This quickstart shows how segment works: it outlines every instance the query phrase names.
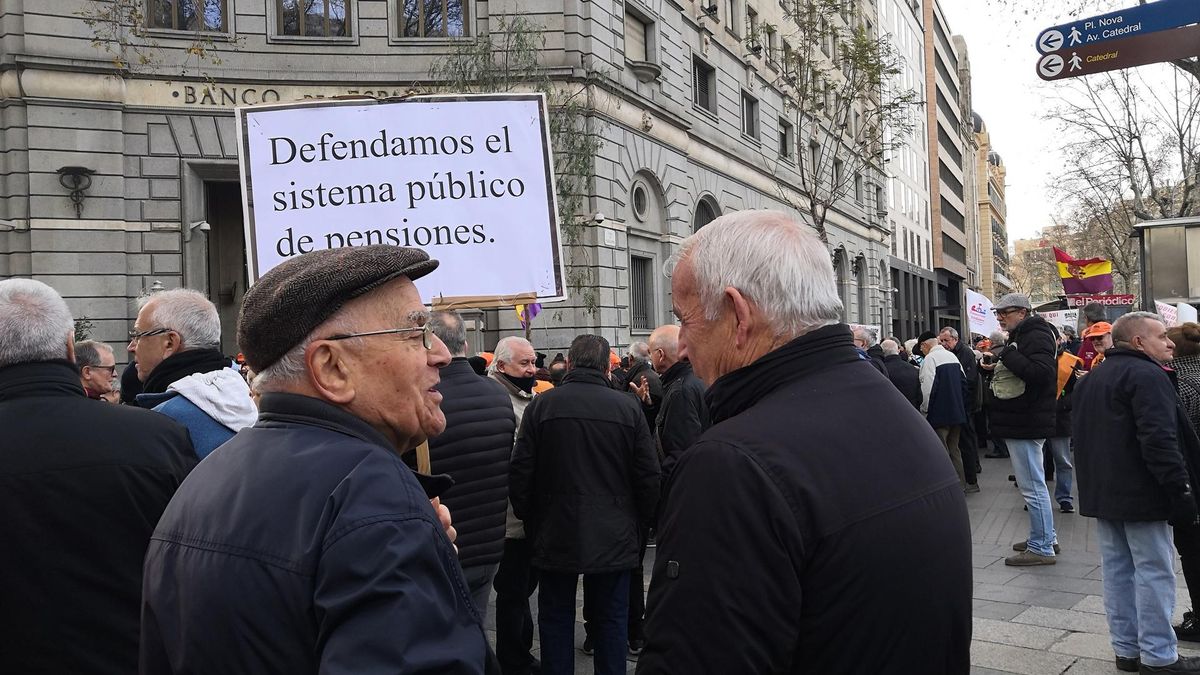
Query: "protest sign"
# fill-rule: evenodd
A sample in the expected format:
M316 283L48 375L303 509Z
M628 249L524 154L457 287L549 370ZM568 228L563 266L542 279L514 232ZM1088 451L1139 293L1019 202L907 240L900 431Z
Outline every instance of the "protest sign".
M1157 314L1162 318L1166 326L1170 327L1179 325L1178 310L1177 305L1155 300Z
M400 101L330 100L239 108L239 141L250 283L286 259L319 249L378 244L419 247L441 262L437 271L415 282L424 301L442 306L493 306L561 300L566 296L545 98L540 94L421 96Z
M985 296L967 288L966 293L970 333L987 336L996 331L1000 331L1000 325L993 312L993 303Z

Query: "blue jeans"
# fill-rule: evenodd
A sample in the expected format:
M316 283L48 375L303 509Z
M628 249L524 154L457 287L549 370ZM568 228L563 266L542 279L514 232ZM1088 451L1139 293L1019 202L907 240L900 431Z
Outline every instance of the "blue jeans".
M590 634L594 648L594 672L598 675L624 675L626 671L626 652L630 572L583 574L585 603L589 609ZM574 652L576 593L579 574L543 570L540 577L538 622L541 645L541 674L546 675L574 675Z
M1129 522L1098 519L1097 526L1102 558L1104 602L1114 652L1121 657L1140 657L1142 664L1153 667L1169 665L1177 661L1177 639L1171 624L1175 601L1174 553L1170 526L1165 521Z
M1059 503L1072 501L1073 465L1071 456L1070 437L1048 438L1047 443L1051 451L1053 460L1056 485L1055 486L1054 500Z
M1028 508L1030 523L1030 532L1027 545L1029 551L1045 556L1054 556L1053 544L1056 540L1050 496L1045 483L1042 449L1044 439L1006 439L1004 441L1009 451L1016 481Z

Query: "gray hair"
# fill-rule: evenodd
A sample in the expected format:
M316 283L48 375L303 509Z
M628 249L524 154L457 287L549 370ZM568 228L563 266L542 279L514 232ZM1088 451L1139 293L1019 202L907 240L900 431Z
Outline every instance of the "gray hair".
M507 336L498 341L493 353L494 357L487 371L494 373L498 371L500 362L508 363L513 361L513 347L521 345L525 346L532 350L533 346L529 341L524 338L516 336Z
M457 311L436 311L431 314L429 321L432 331L446 346L451 356L464 356L467 342L465 325L461 316Z
M1121 316L1112 324L1112 339L1115 344L1120 343L1129 344L1133 337L1140 334L1141 321L1151 320L1161 323L1165 326L1165 322L1158 314L1144 311L1129 312Z
M215 306L204 294L195 290L182 288L163 291L154 294L145 306L152 306L153 323L179 333L182 342L181 351L205 348L218 348L221 340L221 328L219 315Z
M953 327L948 326L942 328L939 332L939 334L945 334L949 335L952 339L958 340L960 337L959 332Z
M874 331L865 327L860 326L853 328L852 333L854 338L864 341L868 348L874 346L876 343L876 336Z
M899 345L893 339L885 339L880 344L882 352L885 356L892 355L899 355Z
M113 353L112 347L106 343L90 340L85 340L75 344L75 362L80 367L96 366L100 365L101 359L101 352Z
M1005 333L1001 331L993 331L988 338L993 347L1001 346L1005 345L1007 341L1007 337Z
M638 341L631 344L629 348L629 352L632 357L644 361L649 359L650 349L647 343Z
M32 362L67 358L67 344L74 336L74 321L65 301L53 288L42 282L30 279L9 279L0 282L0 367Z
M668 263L672 267L685 260L689 261L696 284L700 303L708 320L718 319L723 305L724 288L733 286L752 301L764 315L777 337L794 337L820 327L839 323L842 309L829 251L813 232L784 213L776 211L741 211L719 217L686 239Z
M342 308L324 322L316 327L301 341L271 365L256 373L250 387L257 393L286 390L289 386L301 380L308 371L305 354L309 346L322 335L354 331L352 327L353 322L352 309ZM363 338L348 338L348 340L360 340Z

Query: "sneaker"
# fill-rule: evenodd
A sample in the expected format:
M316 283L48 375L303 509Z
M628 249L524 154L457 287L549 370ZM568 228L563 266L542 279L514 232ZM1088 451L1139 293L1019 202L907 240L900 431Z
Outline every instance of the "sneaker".
M1022 541L1017 543L1013 544L1012 549L1018 552L1023 552L1027 550L1027 541ZM1053 545L1053 550L1056 555L1060 553L1060 546L1056 541Z
M1075 509L1070 501L1062 500L1064 501L1059 502L1060 508L1061 513L1074 513Z
M1115 656L1115 664L1117 669L1124 672L1138 672L1140 662L1138 657L1129 657Z
M1005 559L1005 565L1022 567L1025 566L1033 566L1052 565L1056 564L1056 556L1043 556L1027 550Z
M582 648L582 652L587 655L594 655L594 647L590 636L585 636Z
M1179 626L1175 626L1174 630L1178 640L1194 642L1200 642L1200 621L1192 610L1184 613L1182 622Z
M1158 667L1147 666L1143 663L1139 664L1139 673L1146 674L1164 673L1165 674L1187 674L1200 675L1200 657L1188 656L1179 656L1176 662L1169 665Z
M636 657L641 654L645 646L645 641L640 639L636 639L628 642L628 650L629 654Z
M975 484L966 484L964 487L964 493L971 494L980 492L980 488L977 483Z

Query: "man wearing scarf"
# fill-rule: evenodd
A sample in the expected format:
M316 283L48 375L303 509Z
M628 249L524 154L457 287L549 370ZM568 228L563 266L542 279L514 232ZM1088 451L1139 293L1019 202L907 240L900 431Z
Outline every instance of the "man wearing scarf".
M219 349L221 326L216 308L202 293L188 289L175 289L154 294L139 311L128 348L135 355L138 378L145 386L136 399L139 406L156 410L173 418L187 428L198 457L202 459L241 429L253 425L257 417L257 411L245 381L226 356Z
M713 424L679 460L669 480L659 518L658 546L647 606L646 645L638 664L638 674L895 673L964 674L969 671L971 632L971 535L963 491L939 438L902 394L857 354L849 327L839 322L841 308L828 248L807 228L781 212L742 211L718 218L685 240L675 258L672 279L673 311L681 323L679 353L709 387L705 397ZM920 620L902 619L919 606ZM871 410L870 424L863 424L862 411Z

